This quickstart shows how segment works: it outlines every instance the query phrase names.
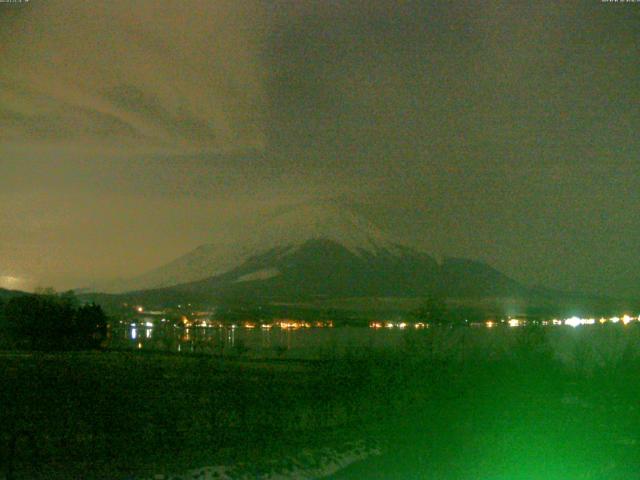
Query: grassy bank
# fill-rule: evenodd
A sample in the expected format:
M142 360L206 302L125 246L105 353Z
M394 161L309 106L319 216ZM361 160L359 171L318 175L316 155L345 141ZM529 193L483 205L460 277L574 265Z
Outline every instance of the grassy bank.
M349 437L357 402L351 383L332 367L305 362L255 362L227 361L204 356L186 356L116 352L38 354L6 352L0 355L0 410L2 458L5 473L12 468L25 478L67 478L78 475L82 478L123 478L184 469L217 460L229 461L282 453L300 446L323 442L330 444ZM10 446L17 439L16 449Z
M634 353L612 357L592 369L558 359L544 333L521 331L508 349L490 354L467 343L452 343L446 355L431 348L435 335L424 331L408 337L402 349L390 352L360 350L314 362L224 360L219 358L137 352L37 353L4 352L0 354L0 403L2 473L14 472L14 478L115 478L150 477L157 473L180 472L193 467L238 461L253 463L307 446L334 445L352 439L370 439L382 445L385 453L377 459L350 468L336 478L514 479L519 478L625 478L640 465L635 446L640 425L638 373L640 357Z

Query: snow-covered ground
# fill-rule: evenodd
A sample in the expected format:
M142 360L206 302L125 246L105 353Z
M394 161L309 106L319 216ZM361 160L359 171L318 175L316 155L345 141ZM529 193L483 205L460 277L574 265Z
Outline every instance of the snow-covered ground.
M363 442L354 442L343 445L340 449L331 447L315 448L306 448L284 458L266 460L258 464L213 465L195 469L179 474L158 474L146 480L274 480L303 480L320 479L336 473L352 464L381 453L379 448L368 446Z

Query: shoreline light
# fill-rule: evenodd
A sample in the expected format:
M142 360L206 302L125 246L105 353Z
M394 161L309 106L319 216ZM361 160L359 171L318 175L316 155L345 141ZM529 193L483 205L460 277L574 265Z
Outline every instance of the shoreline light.
M577 317L573 317L566 319L564 322L565 325L570 326L575 328L576 327L582 324L581 320Z
M509 326L512 327L519 327L521 324L520 320L516 319L509 319L508 322Z

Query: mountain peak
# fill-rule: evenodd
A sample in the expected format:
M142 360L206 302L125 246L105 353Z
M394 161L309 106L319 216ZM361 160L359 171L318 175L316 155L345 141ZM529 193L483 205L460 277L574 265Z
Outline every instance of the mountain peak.
M252 257L277 248L296 248L311 240L328 240L340 245L356 255L367 253L374 254L385 250L391 253L399 253L402 246L373 224L346 207L334 201L317 201L283 206L272 211L257 222L247 226L242 233L231 238L214 239L211 243L202 245L167 264L116 286L110 286L109 291L123 291L162 287L191 282L222 274L240 265Z
M265 244L269 244L273 246L286 244L295 245L314 239L328 239L340 244L355 253L364 250L374 251L383 248L391 248L394 243L389 236L372 223L368 221L351 210L335 202L327 201L291 205L281 208L276 211L257 227L255 232Z

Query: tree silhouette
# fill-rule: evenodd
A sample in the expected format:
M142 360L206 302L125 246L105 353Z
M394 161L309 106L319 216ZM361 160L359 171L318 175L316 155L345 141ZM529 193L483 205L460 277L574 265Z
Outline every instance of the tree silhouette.
M81 345L92 348L98 348L107 337L107 318L102 308L99 305L93 304L84 305L78 308L75 314L75 328L76 334Z
M71 291L60 295L49 292L42 294L24 295L12 298L5 306L4 313L7 332L14 342L16 347L38 350L57 350L97 348L106 337L107 329L107 318L101 307L94 304L79 306L76 298Z
M0 340L3 335L4 335L6 328L5 316L4 312L5 308L5 304L4 300L0 297Z

